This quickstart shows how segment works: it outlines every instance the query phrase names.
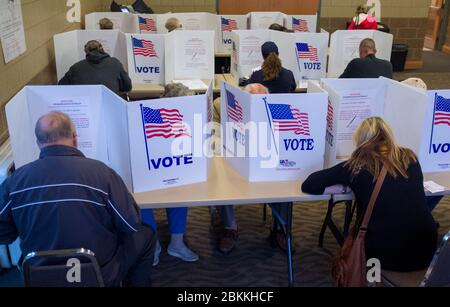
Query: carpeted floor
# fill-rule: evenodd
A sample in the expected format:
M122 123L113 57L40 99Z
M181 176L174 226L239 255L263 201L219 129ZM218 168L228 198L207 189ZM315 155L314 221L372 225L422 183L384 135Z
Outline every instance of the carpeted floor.
M217 251L217 235L215 229L211 229L210 216L208 208L204 207L190 209L189 213L186 239L190 247L200 255L200 260L195 263L186 263L170 256L163 250L160 263L152 272L154 286L171 287L244 287L248 286L261 287L282 287L287 286L287 273L286 256L280 249L271 247L268 240L270 220L270 214L265 225L262 220L262 205L236 206L236 215L240 230L240 237L236 248L230 255L224 255ZM327 206L325 202L297 203L294 207L293 229L294 243L296 251L294 258L295 286L307 287L318 286L333 286L330 274L330 264L333 256L337 250L338 246L331 234L327 230L323 249L317 246L318 236ZM440 231L441 235L450 230L450 197L446 197L433 212L436 219L441 224ZM21 286L20 274L15 270L0 272L0 286ZM156 215L163 247L167 247L169 237L167 228L165 210L156 210ZM336 210L335 218L340 226L343 221L343 207Z

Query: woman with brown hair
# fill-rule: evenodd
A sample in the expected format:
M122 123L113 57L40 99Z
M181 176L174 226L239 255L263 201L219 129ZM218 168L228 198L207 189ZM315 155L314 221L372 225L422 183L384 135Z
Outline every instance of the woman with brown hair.
M291 93L295 91L296 87L295 79L293 74L290 70L283 68L279 56L278 47L274 42L268 41L263 44L261 48L262 55L264 59L261 70L255 71L246 83L248 84L255 83L259 83L268 88L271 94L278 93Z
M311 194L323 194L326 187L340 184L350 187L354 192L357 203L357 221L360 221L369 202L376 181L383 167L387 167L387 174L376 202L373 211L366 234L365 245L367 259L376 258L380 260L381 269L402 272L421 270L429 265L435 251L437 242L437 226L427 205L423 185L423 174L416 155L409 149L400 147L395 141L391 130L384 120L378 117L372 117L363 121L355 132L354 137L356 148L348 160L328 169L311 174L302 185L302 191Z

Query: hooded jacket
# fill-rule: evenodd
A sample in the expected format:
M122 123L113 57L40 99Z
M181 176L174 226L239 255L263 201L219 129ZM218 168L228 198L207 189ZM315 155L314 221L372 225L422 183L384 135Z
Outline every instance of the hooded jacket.
M110 56L106 53L96 51L86 54L86 59L74 64L59 82L58 85L95 85L99 84L104 85L114 92L118 94L131 91L132 87L132 83L130 78L119 60Z

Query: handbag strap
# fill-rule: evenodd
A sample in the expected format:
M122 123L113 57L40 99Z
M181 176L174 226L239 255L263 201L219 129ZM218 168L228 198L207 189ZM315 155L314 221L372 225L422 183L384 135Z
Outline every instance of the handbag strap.
M383 183L387 174L387 169L386 165L383 165L383 167L378 177L373 191L368 205L365 213L363 221L360 227L360 230L366 230L368 226L374 207L375 203L377 199Z

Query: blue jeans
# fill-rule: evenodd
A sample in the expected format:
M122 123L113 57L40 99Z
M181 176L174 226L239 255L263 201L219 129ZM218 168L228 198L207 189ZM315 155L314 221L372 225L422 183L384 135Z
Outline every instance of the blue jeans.
M226 228L228 229L233 227L234 215L234 209L233 205L228 205L226 206L217 206L217 209L219 213L219 215L222 221L224 228Z
M169 229L171 234L185 234L187 215L187 207L182 208L170 208L166 209L166 213L168 218ZM152 209L142 209L141 211L142 221L147 224L156 232L157 227L155 218Z

